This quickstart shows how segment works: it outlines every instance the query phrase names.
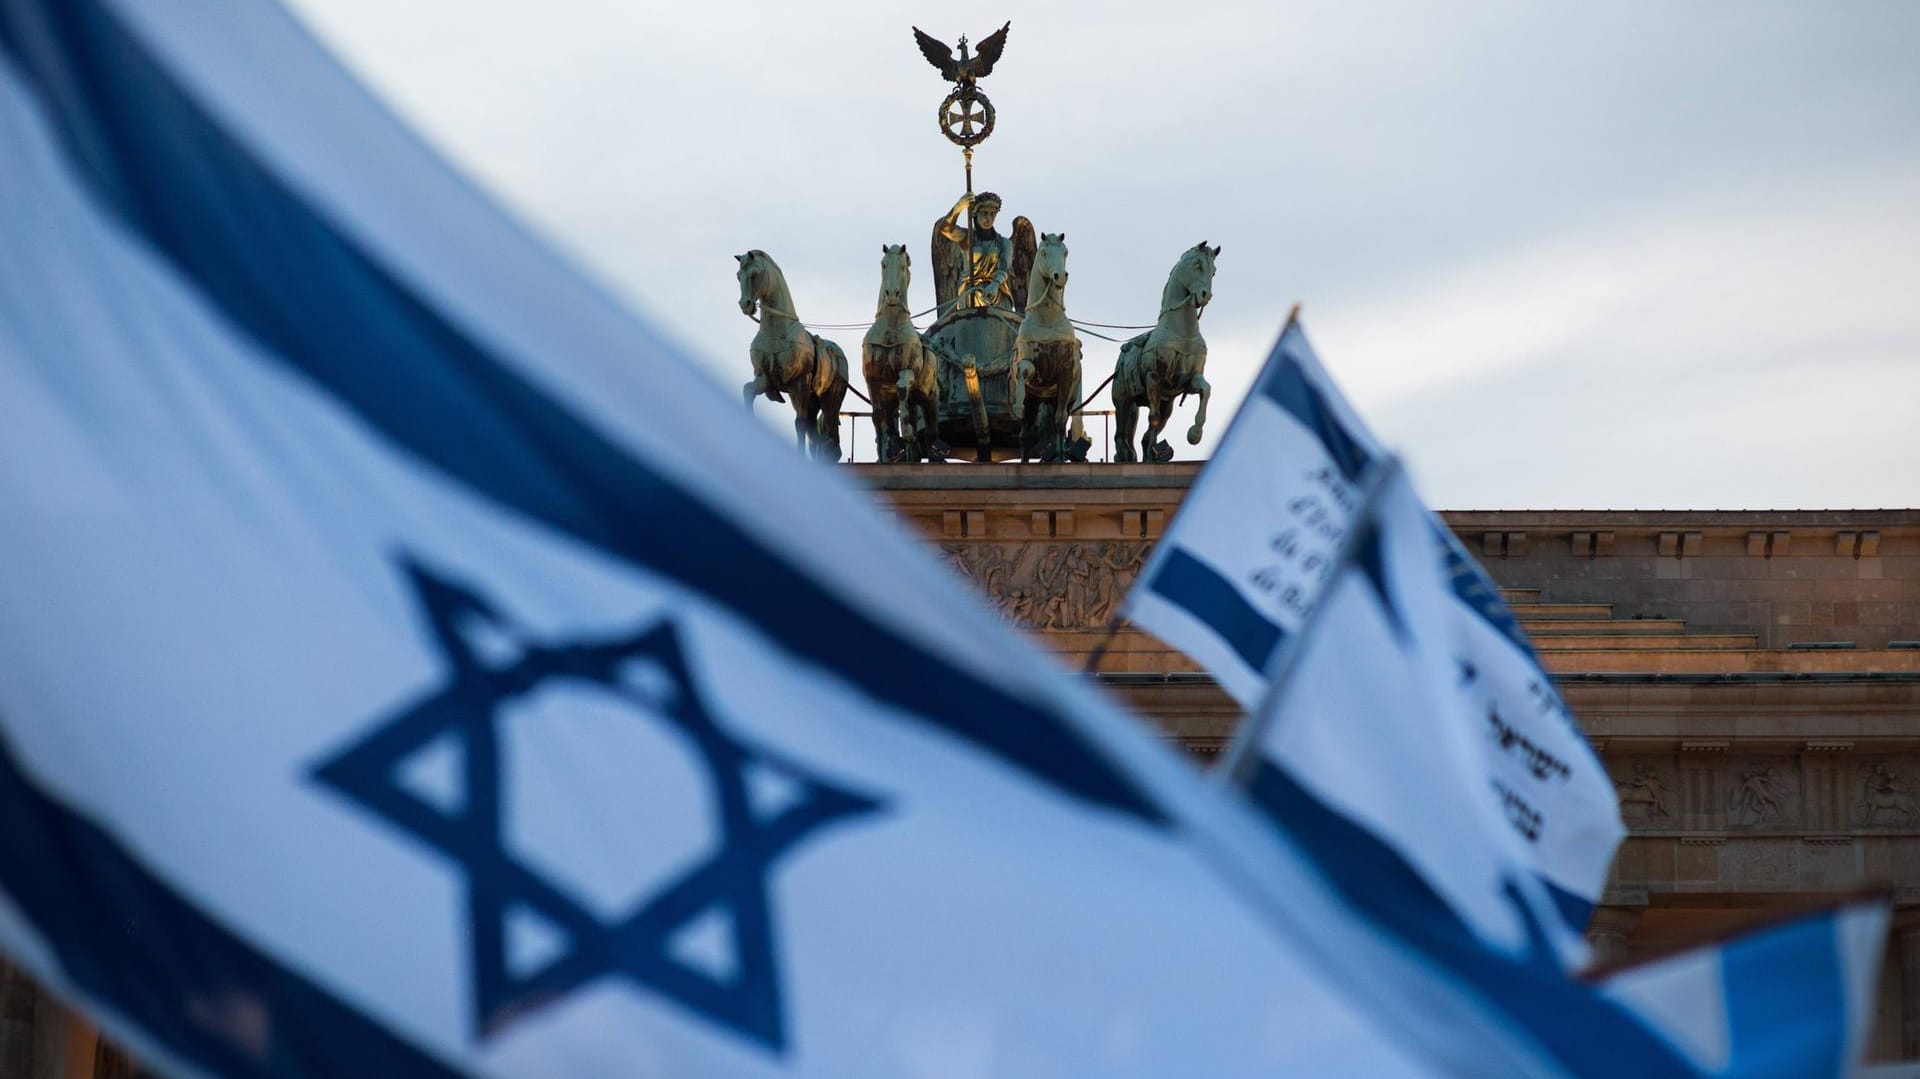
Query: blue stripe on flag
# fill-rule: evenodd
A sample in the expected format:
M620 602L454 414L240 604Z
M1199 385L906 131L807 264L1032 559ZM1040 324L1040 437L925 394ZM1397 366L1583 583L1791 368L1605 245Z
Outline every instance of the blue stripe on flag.
M1515 1031L1534 1040L1573 1075L1600 1079L1704 1076L1708 1074L1621 1003L1561 973L1556 957L1519 896L1510 890L1512 910L1527 923L1532 940L1528 954L1509 957L1489 949L1414 867L1372 833L1329 807L1279 767L1262 760L1248 784L1249 795L1320 870L1330 886L1374 924L1453 977L1457 985L1508 1017ZM1843 1054L1849 1029L1844 1007L1847 995L1835 917L1828 913L1749 935L1723 948L1723 987L1732 1055L1727 1065L1711 1073L1719 1079L1767 1079L1844 1074Z
M1509 887L1510 906L1529 929L1530 945L1526 954L1511 957L1491 950L1408 862L1365 828L1325 805L1281 768L1261 760L1249 782L1248 793L1311 861L1337 893L1372 923L1452 977L1454 983L1509 1019L1513 1031L1536 1042L1574 1075L1609 1079L1699 1076L1679 1051L1621 1006L1564 974L1551 946L1520 896Z
M0 4L0 47L40 97L74 167L95 197L261 348L310 380L388 440L495 502L701 592L762 628L790 652L855 680L864 690L1076 796L1159 823L1164 816L1132 783L1051 716L885 629L691 493L620 448L504 364L389 273L290 190L180 87L98 0Z
M1151 591L1186 610L1216 633L1256 672L1264 674L1268 663L1286 632L1259 612L1220 574L1182 549L1173 547L1148 586Z
M1340 421L1322 390L1308 378L1303 367L1287 350L1287 341L1294 331L1290 330L1282 335L1255 389L1287 412L1316 436L1348 483L1357 482L1366 471L1373 457Z
M1833 917L1815 917L1753 934L1728 944L1722 952L1722 977L1730 1043L1735 1053L1729 1072L1745 1079L1791 1079L1799 1076L1843 1073L1849 1027L1843 1010L1848 994L1840 959L1837 925Z
M1595 904L1587 898L1560 886L1545 876L1536 874L1535 878L1547 893L1565 924L1577 933L1584 933L1592 920Z
M330 1075L455 1077L458 1073L359 1014L225 930L148 871L99 828L40 791L20 766L8 743L0 741L0 889L57 953L65 977L176 1056L216 1075L326 1076Z
M1479 565L1459 547L1437 518L1431 518L1429 523L1437 543L1442 551L1450 586L1455 596L1491 628L1511 642L1538 667L1533 646L1507 604L1500 598L1498 588Z

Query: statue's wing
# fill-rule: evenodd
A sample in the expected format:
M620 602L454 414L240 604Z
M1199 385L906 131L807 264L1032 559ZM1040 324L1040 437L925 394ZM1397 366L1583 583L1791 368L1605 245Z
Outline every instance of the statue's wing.
M1024 313L1027 304L1029 279L1035 259L1037 248L1036 232L1030 220L1024 216L1018 216L1013 220L1011 237L1012 257L1008 279L1013 294L1015 309Z
M953 52L949 46L914 27L916 43L927 60L940 71L944 78L950 81L955 80L958 74L957 66Z
M979 42L971 63L975 78L983 78L990 73L1002 54L1010 25L1008 20L1000 29Z

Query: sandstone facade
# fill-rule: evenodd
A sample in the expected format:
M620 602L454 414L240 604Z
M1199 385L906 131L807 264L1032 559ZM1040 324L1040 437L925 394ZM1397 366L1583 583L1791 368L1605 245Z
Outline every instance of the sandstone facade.
M1897 888L1898 907L1870 1053L1880 1060L1920 1057L1920 510L1857 511L1501 511L1442 515L1502 587L1616 781L1629 831L1591 935L1601 954L1648 955L1806 901L1877 881ZM980 588L989 604L1078 669L1086 665L1152 543L1165 530L1198 465L1033 465L1001 468L855 466L854 470ZM1241 710L1186 657L1136 629L1121 628L1095 663L1095 676L1203 758L1227 743Z

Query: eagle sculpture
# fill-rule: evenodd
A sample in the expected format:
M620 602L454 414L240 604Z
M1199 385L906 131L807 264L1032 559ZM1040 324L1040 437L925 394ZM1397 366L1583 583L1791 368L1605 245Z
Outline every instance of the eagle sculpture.
M914 27L914 32L918 46L929 62L940 71L943 77L963 87L972 86L979 79L989 75L1002 53L1010 25L1010 21L979 43L978 51L969 57L967 40L964 34L959 41L959 58L955 58L953 50L940 41Z

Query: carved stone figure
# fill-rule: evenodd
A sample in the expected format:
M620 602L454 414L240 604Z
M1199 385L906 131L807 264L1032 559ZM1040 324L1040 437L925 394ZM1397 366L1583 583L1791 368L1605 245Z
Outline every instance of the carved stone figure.
M1064 295L1068 277L1064 233L1042 235L1028 283L1028 305L1016 338L1016 359L1011 374L1010 397L1013 413L1020 418L1020 456L1023 461L1033 456L1047 463L1067 457L1069 412L1079 404L1081 380L1081 344L1065 314ZM1075 442L1084 438L1077 412L1071 415Z
M960 543L949 543L941 545L941 550L950 566L960 575L977 579L972 563L972 557L969 549L971 545Z
M989 596L998 596L1002 594L1009 577L1015 568L1015 563L1007 557L1003 549L997 545L983 545L982 554L975 568L976 578Z
M1004 617L1032 628L1062 630L1094 628L1108 623L1148 555L1150 544L1126 542L1064 543L1037 541L1015 545L986 543L950 544L942 548L958 570L975 582Z
M755 397L762 394L777 402L791 394L796 436L802 449L824 460L838 460L841 453L839 437L841 406L848 388L848 361L840 345L812 334L800 322L782 272L766 253L756 249L737 256L740 310L760 324L749 350L754 378L743 386L743 402L750 408Z
M1211 389L1204 376L1207 347L1198 327L1199 318L1209 300L1219 246L1210 247L1204 241L1183 253L1172 269L1162 293L1160 310L1155 328L1124 343L1117 361L1111 394L1115 409L1115 460L1125 462L1135 461L1133 438L1140 408L1147 410L1147 428L1140 445L1140 460L1163 461L1172 459L1172 449L1159 439L1176 401L1196 392L1200 399L1194 420L1186 435L1189 444L1197 445L1202 437Z
M1622 814L1630 821L1646 823L1661 819L1671 819L1671 812L1667 804L1667 792L1664 783L1655 767L1647 764L1636 764L1629 779L1616 783Z
M1107 543L1099 550L1098 567L1107 571L1103 573L1096 569L1092 576L1094 585L1091 601L1085 612L1084 623L1093 626L1106 625L1115 615L1119 605L1144 562L1147 552L1147 545Z
M911 320L907 302L911 262L904 245L887 245L883 246L882 279L875 320L862 343L863 373L873 410L877 459L881 461L922 461L936 455L938 416L938 384L935 360Z
M1774 765L1752 765L1742 770L1740 781L1729 794L1729 814L1734 822L1749 825L1760 825L1775 822L1782 817L1782 804L1787 796L1783 783L1774 776Z
M1874 762L1864 770L1862 785L1862 799L1856 808L1865 824L1912 821L1915 816L1914 795L1910 784L1884 762Z
M1068 549L1065 545L1045 544L1039 563L1034 573L1031 587L1027 590L1032 599L1033 609L1027 618L1037 629L1061 629L1067 622L1067 587L1070 570L1067 560Z

